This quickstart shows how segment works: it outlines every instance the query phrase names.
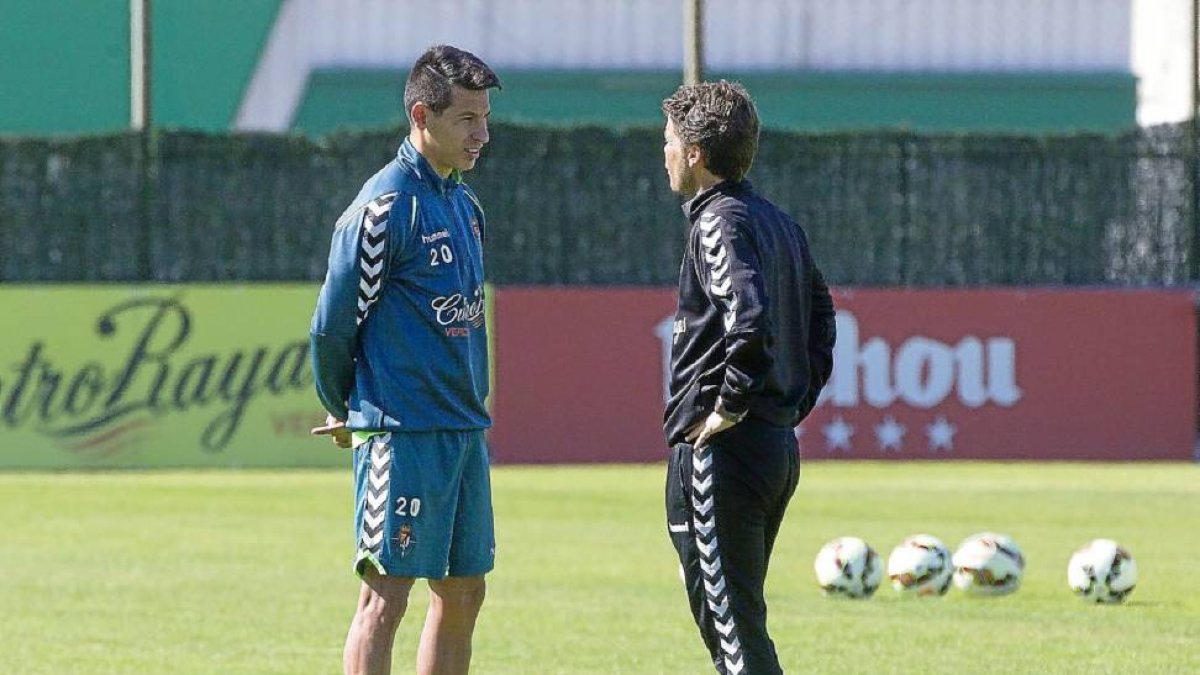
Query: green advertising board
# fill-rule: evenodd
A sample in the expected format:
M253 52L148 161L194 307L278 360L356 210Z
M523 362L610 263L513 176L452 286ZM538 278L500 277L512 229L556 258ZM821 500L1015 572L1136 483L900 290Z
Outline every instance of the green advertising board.
M309 359L308 328L319 287L313 284L256 284L252 285L16 286L0 289L0 307L6 328L0 335L0 469L179 467L319 467L348 465L349 455L324 438L310 437L309 430L325 419L314 391Z

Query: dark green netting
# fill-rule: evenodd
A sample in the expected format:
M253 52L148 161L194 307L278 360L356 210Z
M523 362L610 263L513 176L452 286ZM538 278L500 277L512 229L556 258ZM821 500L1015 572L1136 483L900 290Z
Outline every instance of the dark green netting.
M1118 137L1084 135L1055 137L934 136L892 132L808 135L765 131L752 177L761 191L791 212L806 228L829 279L837 285L969 286L974 285L1181 285L1199 282L1192 156L1187 126L1163 126ZM394 154L401 130L329 136L318 143L295 135L222 135L161 131L148 137L121 135L64 140L0 139L0 279L20 282L318 280L323 274L331 225L367 177ZM487 270L491 281L504 284L673 284L676 278L685 224L676 198L666 190L660 129L542 128L495 125L484 158L468 178L488 212Z
M140 195L145 182L140 160L140 140L134 136L105 136L68 141L0 140L0 279L23 281L98 281L142 278L145 243Z

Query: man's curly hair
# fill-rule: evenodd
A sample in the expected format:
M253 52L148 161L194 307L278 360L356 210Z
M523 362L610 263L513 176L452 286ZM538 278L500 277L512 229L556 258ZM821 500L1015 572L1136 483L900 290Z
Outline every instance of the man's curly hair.
M670 97L663 101L662 110L673 123L676 133L685 144L698 146L703 153L707 169L714 174L726 179L741 180L750 169L757 150L760 124L756 108L746 89L739 83L722 80L682 86Z

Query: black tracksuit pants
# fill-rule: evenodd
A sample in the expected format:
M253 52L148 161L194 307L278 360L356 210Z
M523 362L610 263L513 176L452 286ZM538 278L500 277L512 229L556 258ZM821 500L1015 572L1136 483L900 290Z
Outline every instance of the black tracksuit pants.
M697 449L687 443L674 446L668 465L666 505L670 538L679 555L692 612L718 673L725 675L770 675L782 672L766 626L764 584L772 549L785 511L797 485L799 473L798 449L793 431L748 418Z

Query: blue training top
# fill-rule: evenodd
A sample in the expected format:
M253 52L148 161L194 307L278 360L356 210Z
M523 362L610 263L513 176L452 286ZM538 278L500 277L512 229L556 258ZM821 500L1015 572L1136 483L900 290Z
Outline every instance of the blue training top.
M485 404L489 383L482 252L483 208L456 171L442 180L406 138L395 159L368 180L334 228L328 270L311 325L311 354L317 393L326 410L353 430L423 431L484 429L492 423Z

